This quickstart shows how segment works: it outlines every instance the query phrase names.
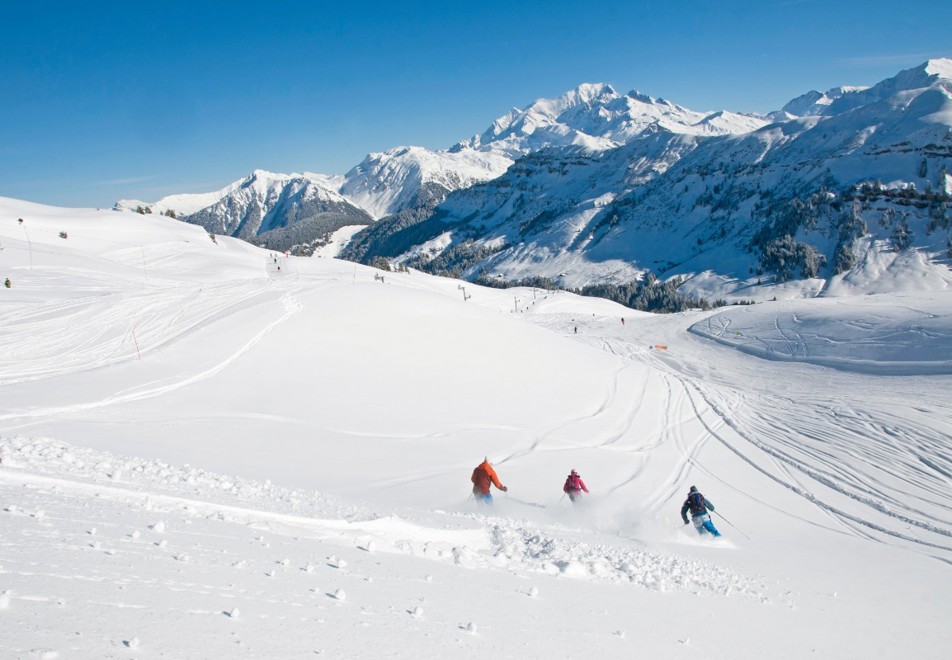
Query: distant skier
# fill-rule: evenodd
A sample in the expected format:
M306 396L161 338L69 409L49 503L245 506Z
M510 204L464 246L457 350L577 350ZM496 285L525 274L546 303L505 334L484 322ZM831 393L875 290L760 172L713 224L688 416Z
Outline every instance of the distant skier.
M494 485L503 492L507 492L508 488L501 483L494 469L488 460L488 458L484 458L484 461L474 469L471 479L473 485L473 495L477 503L491 506L493 499L489 489Z
M691 486L689 493L681 509L681 516L685 526L689 523L687 513L690 512L692 521L699 534L711 533L715 537L722 536L716 528L715 528L707 511L715 511L714 505L703 496L695 486Z
M572 469L565 482L563 488L563 492L568 494L570 500L574 502L581 497L582 492L589 493L588 489L579 475L576 470Z

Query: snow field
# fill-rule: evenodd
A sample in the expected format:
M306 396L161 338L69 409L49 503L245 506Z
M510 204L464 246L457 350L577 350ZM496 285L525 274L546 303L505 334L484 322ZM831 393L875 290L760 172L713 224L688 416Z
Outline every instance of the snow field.
M615 658L636 651L649 657L764 658L942 657L949 644L950 476L946 293L915 289L877 298L832 298L664 316L636 315L608 302L530 289L488 290L445 279L377 271L328 259L291 259L278 276L270 253L172 221L120 213L54 209L2 200L0 261L15 283L0 300L0 657L302 657L541 657L569 653ZM701 539L677 514L691 483L715 502L722 540ZM487 455L510 490L487 511L468 501L470 472ZM578 507L560 498L562 480L571 468L579 469L593 493ZM742 351L751 346L787 352L797 360L766 360ZM868 367L881 362L901 366L889 375Z
M708 316L690 327L692 332L765 359L792 361L828 366L841 370L886 375L924 375L952 373L952 320L950 314L952 291L940 291L928 296L917 296L910 293L861 297L857 300L843 299L790 300L767 306L761 305L739 307Z
M404 553L470 568L491 566L515 570L617 582L629 582L652 590L747 594L754 598L764 597L767 587L732 571L700 561L661 555L637 548L616 548L579 542L581 529L530 527L526 521L490 516L486 529L470 514L453 514L438 527L423 526L394 516L378 517L366 509L345 505L337 498L298 489L292 490L190 468L69 447L51 440L2 439L0 453L7 471L0 475L0 481L12 483L22 480L35 486L94 494L99 498L140 503L146 511L174 513L254 526L263 525L286 534L309 534L311 538L347 539L351 545L366 552ZM169 531L166 519L147 524L148 531L161 535ZM349 566L346 560L333 554L327 558L327 565L340 570ZM42 510L28 514L40 520L45 516ZM13 504L12 514L23 513L23 507ZM312 574L314 565L308 562L302 570ZM142 533L134 530L129 536L137 540ZM288 558L276 563L288 567ZM574 522L586 522L580 516Z
M460 567L481 582L487 570L528 580L554 575L609 582L627 581L651 590L727 596L740 583L737 594L758 597L743 578L703 564L643 552L593 547L523 527L514 520L493 520L490 544L454 545L446 541L478 539L481 527L459 533L390 519L358 520L365 512L350 512L352 522L281 513L313 506L332 513L341 511L333 499L139 459L110 456L49 441L4 440L0 491L6 503L0 514L5 540L0 575L6 605L3 622L10 632L3 645L17 657L122 657L128 649L181 656L195 653L194 640L200 639L200 656L231 652L277 656L323 651L338 657L360 657L374 648L360 631L366 628L405 635L408 618L427 628L427 647L451 650L462 641L460 634L492 638L508 628L493 613L485 612L480 621L466 620L456 590ZM546 590L530 583L513 591L513 597L544 600ZM43 623L54 610L60 623L51 635ZM619 639L618 630L605 630L602 637ZM340 613L340 607L356 609L356 617ZM177 491L200 499L171 496ZM45 647L30 646L41 637Z

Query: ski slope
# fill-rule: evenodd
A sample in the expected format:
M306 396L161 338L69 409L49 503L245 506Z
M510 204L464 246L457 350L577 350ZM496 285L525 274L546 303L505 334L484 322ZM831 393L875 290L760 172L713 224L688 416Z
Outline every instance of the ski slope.
M0 276L12 280L0 297L0 658L227 657L463 657L540 658L569 653L595 657L758 658L944 657L951 639L947 593L952 584L952 453L949 403L952 299L948 290L914 287L878 296L843 295L665 316L636 313L609 302L532 289L493 290L415 273L387 273L327 258L287 258L168 219L113 211L59 209L0 198ZM678 518L680 506L692 483L715 503L721 539L700 538ZM510 490L485 511L468 500L470 472L487 455ZM593 491L583 507L560 499L562 481L574 467Z

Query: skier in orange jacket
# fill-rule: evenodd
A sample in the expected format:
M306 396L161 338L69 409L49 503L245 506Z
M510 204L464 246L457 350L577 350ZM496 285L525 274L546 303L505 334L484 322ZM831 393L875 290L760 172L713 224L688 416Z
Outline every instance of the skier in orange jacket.
M473 483L473 496L479 504L491 505L493 500L490 490L491 485L495 485L500 491L507 492L508 488L501 483L494 469L488 460L488 458L484 458L484 461L474 469L471 479Z

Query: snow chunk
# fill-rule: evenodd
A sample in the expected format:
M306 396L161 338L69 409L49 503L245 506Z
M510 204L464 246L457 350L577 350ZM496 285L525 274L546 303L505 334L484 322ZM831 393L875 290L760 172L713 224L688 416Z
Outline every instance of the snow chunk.
M30 655L41 660L55 660L60 657L58 651L52 649L40 648L35 648L30 650Z
M452 550L454 562L457 565L467 568L473 568L476 566L475 553L465 546L455 547Z

